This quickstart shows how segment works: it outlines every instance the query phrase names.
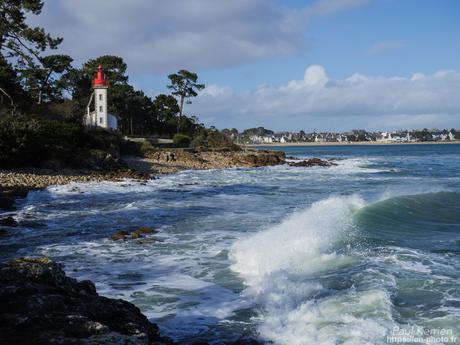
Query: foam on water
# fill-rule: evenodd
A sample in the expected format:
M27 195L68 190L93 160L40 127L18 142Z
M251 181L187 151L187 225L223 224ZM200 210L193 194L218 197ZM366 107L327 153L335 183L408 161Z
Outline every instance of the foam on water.
M236 242L231 251L231 258L235 261L231 268L242 276L248 286L244 293L257 301L261 308L259 323L259 331L264 338L279 344L299 345L304 344L371 344L382 339L393 324L390 297L384 287L377 287L361 290L351 287L347 289L339 289L333 293L316 278L329 272L337 272L357 263L357 259L339 250L338 244L349 241L353 233L352 215L355 210L364 206L364 201L357 197L333 197L315 203L307 209L292 215L281 223L267 230Z
M457 208L460 200L455 195L443 193L415 196L408 194L444 191L460 192L459 155L412 155L413 148L349 148L321 149L326 156L298 149L304 157L338 158L337 166L305 168L284 166L206 171L186 171L144 183L132 181L92 183L50 187L44 191L30 193L29 197L19 203L15 218L20 222L13 235L0 238L0 257L5 258L27 255L46 255L65 265L66 273L76 278L93 280L102 295L131 300L169 336L185 344L202 340L212 344L232 341L244 334L253 337L260 335L276 344L385 345L384 335L396 325L414 324L420 326L453 328L459 334L460 303L458 246L459 240ZM142 244L136 241L114 242L107 239L114 231L133 229L140 226L153 226L160 232L147 237ZM408 151L396 156L391 152L401 149Z

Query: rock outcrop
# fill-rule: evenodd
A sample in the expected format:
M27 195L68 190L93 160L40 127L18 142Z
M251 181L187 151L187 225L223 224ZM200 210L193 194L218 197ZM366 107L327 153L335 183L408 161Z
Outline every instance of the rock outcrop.
M93 283L89 281L79 281L66 276L60 265L46 258L21 258L0 266L0 344L30 345L39 344L71 344L78 345L103 344L150 345L173 344L169 339L161 337L157 326L149 322L136 306L122 299L117 300L99 296Z
M111 235L110 239L114 241L131 239L137 239L141 238L145 235L157 233L157 230L154 229L150 227L141 227L137 229L129 232L124 230L118 231Z
M215 169L239 167L259 167L277 165L285 163L285 153L280 151L249 149L244 149L232 151L218 150L220 151L198 151L178 149L163 150L165 149L146 153L146 158L158 172L168 173L186 169Z
M333 162L328 160L324 160L317 158L313 158L309 159L297 162L289 162L288 164L289 166L298 167L310 167L319 166L323 167L336 166L337 164Z
M28 187L20 186L11 186L5 187L1 182L1 178L0 179L0 209L7 210L14 210L15 198L23 198L27 196L29 189Z

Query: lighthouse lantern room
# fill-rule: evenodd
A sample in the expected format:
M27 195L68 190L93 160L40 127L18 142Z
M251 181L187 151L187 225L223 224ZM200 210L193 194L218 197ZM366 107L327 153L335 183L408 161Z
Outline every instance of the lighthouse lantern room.
M118 118L114 115L108 113L107 98L109 85L103 72L102 66L99 64L97 72L92 82L93 92L88 103L84 122L87 127L100 127L108 129L116 130L118 126ZM93 103L94 99L94 111L90 110Z

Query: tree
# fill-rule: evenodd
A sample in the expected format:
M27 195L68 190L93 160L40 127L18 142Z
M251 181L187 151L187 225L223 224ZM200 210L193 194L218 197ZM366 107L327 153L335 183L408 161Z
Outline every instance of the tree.
M91 79L93 76L99 65L102 65L105 75L111 86L122 85L127 84L128 80L128 76L126 75L127 65L121 57L110 55L104 55L95 59L91 59L84 63L83 67L83 71L85 75Z
M22 88L20 84L20 78L18 77L16 72L11 65L0 55L0 109L8 111L13 115L16 109L17 105L14 100L10 93L18 98L18 96L22 94ZM5 91L8 90L9 92Z
M187 99L187 104L191 104L190 98L198 96L198 91L205 89L205 85L197 83L198 77L196 73L190 72L186 70L181 70L177 73L169 75L170 83L167 87L174 91L171 93L179 98L179 117L177 127L177 132L179 132L181 127L182 117L183 113L184 103Z
M32 66L22 71L22 74L25 80L25 84L35 100L37 104L41 104L45 101L60 99L62 98L62 93L65 87L64 80L60 80L63 74L71 69L71 64L73 60L69 55L50 55L40 59L41 66L33 64Z
M29 27L25 21L28 13L39 15L43 6L43 1L39 0L0 0L0 49L1 57L7 61L11 60L16 65L16 69L32 68L38 65L42 65L40 54L48 49L56 49L58 45L62 42L62 38L53 38L40 27ZM12 91L1 87L0 92L8 98L14 113L15 104L14 100L16 96Z
M170 138L177 130L177 121L176 119L180 109L178 104L176 98L171 95L160 94L155 97L153 104L155 111L155 121L157 133L161 135L166 135Z
M156 96L153 103L156 110L157 116L157 120L161 122L166 122L175 119L180 110L177 101L174 97L170 95L161 94Z

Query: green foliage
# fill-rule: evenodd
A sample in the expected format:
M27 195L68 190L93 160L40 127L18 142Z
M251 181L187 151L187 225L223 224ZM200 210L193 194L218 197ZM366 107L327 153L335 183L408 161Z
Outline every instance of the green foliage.
M172 94L179 98L179 116L177 128L177 132L179 132L181 128L181 123L183 112L184 106L184 102L186 99L188 104L192 104L190 98L198 96L198 91L205 89L205 85L197 82L198 78L197 74L186 70L181 70L177 73L169 75L170 83L167 87L172 90Z
M7 117L0 120L0 165L4 167L19 166L38 166L51 159L56 159L70 165L75 156L86 143L86 136L81 125L65 122L46 120L16 118L9 118Z
M63 74L71 69L71 64L73 60L70 56L64 55L50 55L40 59L40 64L32 64L21 71L21 75L26 89L37 104L41 104L44 102L51 101L62 100L65 87L65 82L61 81Z
M121 57L109 55L105 55L99 57L95 59L91 59L84 63L82 70L85 76L91 79L93 76L99 65L103 66L105 75L110 83L111 87L118 85L123 85L127 84L128 80L128 76L126 75L127 65Z
M102 65L110 87L108 94L108 111L119 116L119 130L122 134L146 136L156 135L169 138L179 131L190 138L201 133L204 127L196 118L184 115L184 102L190 103L190 99L197 96L198 92L205 88L204 84L198 83L198 74L185 70L181 70L174 74L169 75L171 95L158 95L154 100L130 85L127 73L127 66L122 57L110 55L101 56L87 61L80 67L72 66L73 59L68 55L48 54L49 49L56 49L63 38L53 38L40 27L29 27L25 20L32 15L39 15L43 6L43 0L0 0L0 116L19 114L23 119L29 125L33 123L34 116L48 120L64 121L75 126L81 124L92 93L91 82L98 65ZM34 134L40 135L41 130L37 129Z
M413 134L413 135L417 140L422 141L432 141L432 136L430 132L429 132L427 128L425 128L421 131L415 131Z
M41 28L37 27L29 27L26 22L26 18L28 14L32 14L36 15L40 14L43 4L43 0L1 0L0 5L0 16L1 20L0 33L0 42L2 53L7 59L13 57L20 66L30 66L34 61L39 60L39 54L49 48L54 49L62 42L62 38L53 38Z
M189 136L179 133L178 133L174 135L173 139L173 143L182 147L187 147L189 146L191 142L191 138Z
M195 136L191 144L194 149L203 150L227 150L234 151L241 150L239 146L233 143L232 139L230 137L223 133L211 128L203 131L199 134Z
M39 78L35 75L30 75L31 71L43 69L47 69L46 65L51 61L39 55L48 49L56 49L58 45L62 42L62 38L53 38L40 27L29 27L26 21L26 17L31 14L38 15L41 11L44 2L40 0L0 0L0 57L3 61L2 64L8 63L13 65L16 72L16 77L20 77L20 82L27 83L32 77L36 82ZM9 107L10 112L14 113L21 98L21 92L17 93L14 83L11 85L12 80L9 72L2 69L0 76L0 81L9 78L9 82L0 87L0 91L3 96L7 98L7 102L2 101L2 107ZM34 89L43 90L37 84Z
M256 128L252 128L244 130L243 133L244 136L264 136L273 135L274 133L272 130L266 129L263 127L258 127Z

